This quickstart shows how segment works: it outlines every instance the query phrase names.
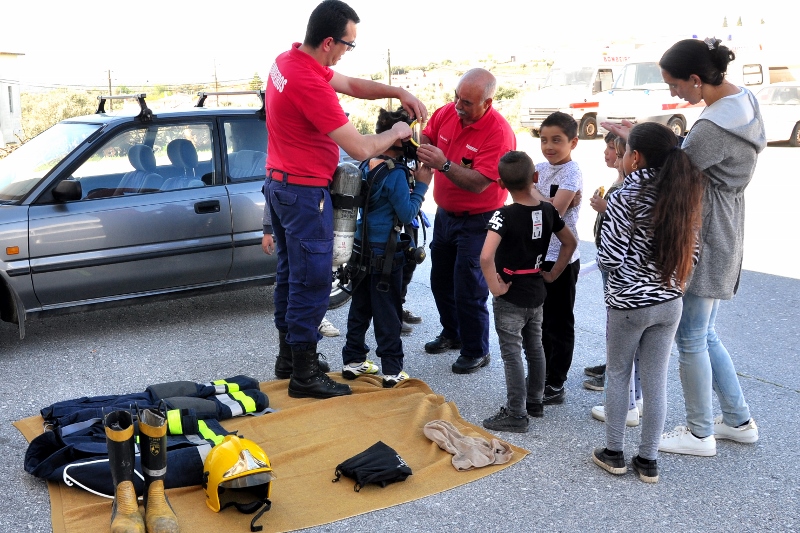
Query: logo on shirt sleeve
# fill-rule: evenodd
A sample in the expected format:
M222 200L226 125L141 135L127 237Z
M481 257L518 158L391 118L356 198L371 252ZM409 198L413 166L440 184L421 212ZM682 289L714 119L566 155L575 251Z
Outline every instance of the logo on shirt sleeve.
M273 63L273 64L270 70L270 77L272 82L274 86L278 91L278 92L282 93L288 81L281 73L278 68L277 63Z
M494 231L498 231L503 225L503 218L500 211L495 211L487 225Z

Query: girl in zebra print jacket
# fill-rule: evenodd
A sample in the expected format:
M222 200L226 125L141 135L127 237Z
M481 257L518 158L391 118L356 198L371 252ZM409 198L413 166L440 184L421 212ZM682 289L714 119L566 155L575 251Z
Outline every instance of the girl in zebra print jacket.
M596 448L593 454L594 462L612 474L622 474L627 470L622 453L628 404L628 384L635 355L639 349L639 369L643 398L647 406L643 416L639 453L631 462L642 481L658 481L657 452L666 414L666 383L670 351L682 310L682 295L698 254L698 232L701 221L701 205L705 182L703 174L693 166L688 157L678 146L678 140L670 128L654 123L642 123L631 130L622 163L626 175L622 188L609 197L597 259L598 267L610 273L605 292L607 310L607 333L606 448Z

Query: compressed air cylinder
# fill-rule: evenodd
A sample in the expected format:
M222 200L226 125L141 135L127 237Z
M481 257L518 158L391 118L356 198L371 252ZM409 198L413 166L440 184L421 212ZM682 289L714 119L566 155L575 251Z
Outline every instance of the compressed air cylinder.
M352 252L358 214L358 207L354 206L350 208L335 208L333 212L333 228L334 232L333 241L333 267L340 266L349 260ZM337 195L352 198L358 197L361 191L362 182L361 173L357 167L350 163L341 163L335 172L331 187L331 196Z

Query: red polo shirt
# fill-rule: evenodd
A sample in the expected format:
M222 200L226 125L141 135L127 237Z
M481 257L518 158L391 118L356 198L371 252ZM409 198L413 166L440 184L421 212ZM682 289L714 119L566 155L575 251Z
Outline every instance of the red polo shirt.
M348 122L339 102L337 94L330 84L333 73L331 69L318 63L313 57L299 50L300 43L294 43L290 50L278 56L270 70L266 92L266 122L268 133L268 148L267 169L276 169L286 172L291 176L320 178L331 181L339 160L338 146L327 134Z
M474 214L496 210L504 204L508 193L497 184L499 159L507 152L516 149L516 138L510 126L503 116L491 107L486 112L477 122L464 128L456 112L454 103L449 103L433 113L423 133L431 143L441 149L452 164L466 166L479 172L493 182L482 192L478 194L467 191L457 186L437 169L434 173L434 199L437 205L447 211L458 213L468 212Z

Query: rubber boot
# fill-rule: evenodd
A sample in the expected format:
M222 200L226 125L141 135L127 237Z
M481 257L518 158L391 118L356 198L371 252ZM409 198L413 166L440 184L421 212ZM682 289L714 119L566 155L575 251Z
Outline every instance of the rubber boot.
M145 527L139 507L133 482L134 478L135 451L134 428L131 414L127 411L114 411L104 417L104 423L112 481L115 488L111 519L111 533L145 533Z
M275 365L275 375L277 379L289 379L292 373L293 366L292 363L292 353L291 348L286 342L286 334L278 329L279 339L279 351ZM319 369L325 373L330 372L330 366L326 361L318 359L321 357L324 358L324 355L317 353Z
M336 383L325 373L320 370L315 344L310 349L302 350L292 349L292 356L293 370L288 387L288 396L295 398L317 398L322 399L352 394L349 385Z
M166 418L159 412L153 409L145 409L139 413L140 454L145 486L144 496L145 518L147 533L178 533L179 529L176 516L165 495L164 482L167 470L167 431Z

